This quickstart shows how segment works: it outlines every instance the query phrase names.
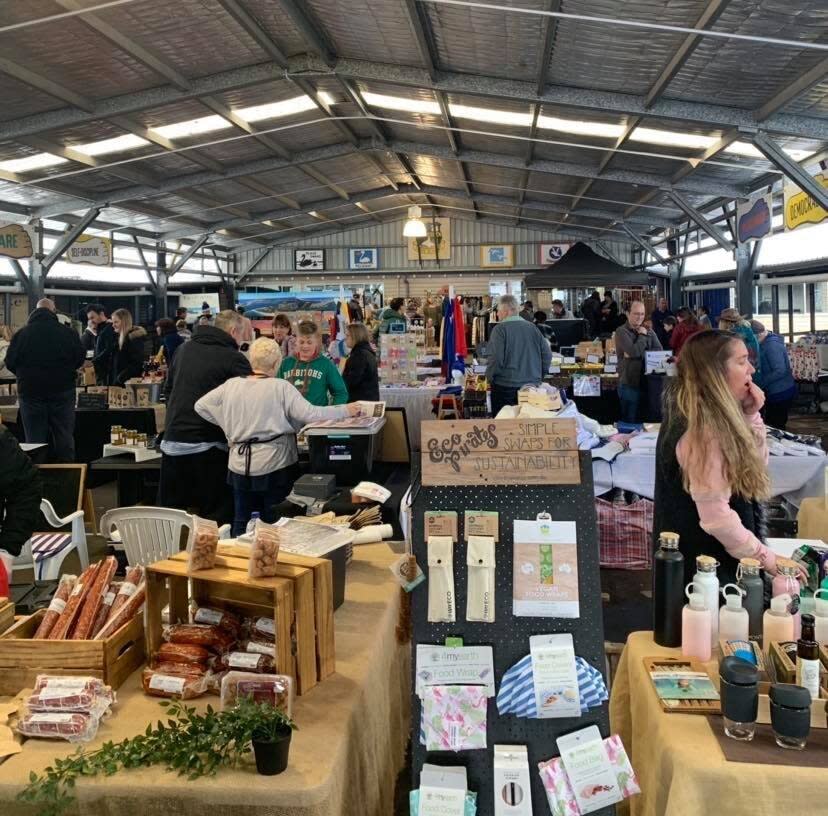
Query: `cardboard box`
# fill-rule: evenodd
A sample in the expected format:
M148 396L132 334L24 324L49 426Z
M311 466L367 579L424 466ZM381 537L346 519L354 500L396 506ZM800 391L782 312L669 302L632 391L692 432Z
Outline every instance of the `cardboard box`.
M138 615L109 637L101 640L36 640L32 638L46 612L44 608L22 619L0 636L0 695L13 695L25 688L32 687L38 674L73 675L87 675L101 679L116 690L133 671L144 663L144 626L143 615Z

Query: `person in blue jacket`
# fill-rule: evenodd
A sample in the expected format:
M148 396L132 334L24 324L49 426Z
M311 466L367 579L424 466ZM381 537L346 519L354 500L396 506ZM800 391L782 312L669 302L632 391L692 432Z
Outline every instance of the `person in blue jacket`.
M793 375L787 350L782 337L767 330L761 322L752 320L751 327L759 343L762 368L762 386L766 399L763 411L764 419L767 425L781 430L785 430L791 405L797 394L797 388Z

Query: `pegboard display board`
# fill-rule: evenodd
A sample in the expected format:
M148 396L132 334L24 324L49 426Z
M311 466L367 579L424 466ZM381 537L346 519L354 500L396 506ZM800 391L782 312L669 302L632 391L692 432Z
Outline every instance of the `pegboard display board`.
M539 485L416 487L412 510L412 549L419 565L428 573L424 518L425 510L458 512L458 540L454 547L456 623L431 623L427 622L428 595L426 582L412 592L413 650L417 644L443 644L448 636L462 637L465 645L492 645L497 690L505 672L530 652L529 637L540 634L572 633L576 654L606 675L597 528L594 503L591 458L588 453L580 453L581 485ZM427 752L419 740L421 700L412 692L412 785L417 788L423 763L466 766L470 790L477 792L477 816L493 816L493 745L498 744L524 744L528 750L534 814L549 814L546 796L537 769L538 763L558 755L556 737L596 723L604 737L609 735L608 703L577 718L529 719L498 715L495 697L488 701L487 750ZM580 617L576 619L518 617L512 615L512 553L514 520L534 520L540 512L550 512L553 521L575 521L577 532ZM487 510L499 512L499 539L496 545L496 610L494 623L466 622L465 618L467 573L464 516L465 510ZM594 812L602 816L615 813L613 807ZM415 687L416 659L413 663L412 691Z

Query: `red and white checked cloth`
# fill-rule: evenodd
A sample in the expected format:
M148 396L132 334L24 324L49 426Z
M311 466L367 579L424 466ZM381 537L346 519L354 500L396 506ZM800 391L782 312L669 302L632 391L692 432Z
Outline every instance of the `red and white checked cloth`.
M31 541L33 559L35 563L38 580L42 578L44 566L44 562L60 553L71 544L71 535L67 533L37 533L32 536Z
M631 504L618 504L599 498L595 498L599 537L599 566L635 570L652 568L652 554L653 502L643 498Z

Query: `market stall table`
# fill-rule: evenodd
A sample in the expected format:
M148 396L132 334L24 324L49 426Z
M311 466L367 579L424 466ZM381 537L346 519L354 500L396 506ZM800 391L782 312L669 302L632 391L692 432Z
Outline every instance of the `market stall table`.
M113 455L94 460L90 464L90 472L114 472L117 479L117 506L122 507L135 505L140 503L155 504L155 498L161 463L161 457L154 459L138 462L132 457L128 455Z
M434 387L420 386L416 387L394 386L381 386L380 391L380 400L385 401L387 407L404 408L406 413L411 451L419 451L421 447L421 438L420 423L425 420L435 419L432 409L432 401L443 387Z
M824 813L828 795L828 775L824 768L806 768L781 765L727 762L706 716L663 712L644 667L644 658L667 655L680 657L680 650L655 646L651 632L637 632L630 635L615 673L610 700L611 731L620 735L639 779L642 793L619 805L618 813L625 814L627 805L632 816L698 816L720 812L739 816L743 814L777 816L781 813L813 814ZM713 727L721 728L721 720L715 719Z
M294 718L300 728L293 736L288 770L277 777L256 776L252 754L239 769L221 769L215 777L190 781L155 767L120 772L111 778L83 779L78 785L79 811L86 816L147 816L151 814L181 814L232 813L236 816L332 816L339 814L383 816L393 812L395 780L403 765L409 723L410 671L409 647L397 645L395 630L398 620L400 587L392 581L389 567L398 556L385 544L358 546L349 569L345 604L335 613L336 673L295 702ZM44 740L27 740L23 751L0 765L0 812L7 816L32 813L15 802L15 796L27 783L30 769L39 772L57 757L69 756L76 749L70 744ZM158 700L141 693L140 672L135 672L120 689L113 716L103 722L92 749L104 742L138 735L164 714ZM217 697L209 696L190 702L197 707L217 706Z

